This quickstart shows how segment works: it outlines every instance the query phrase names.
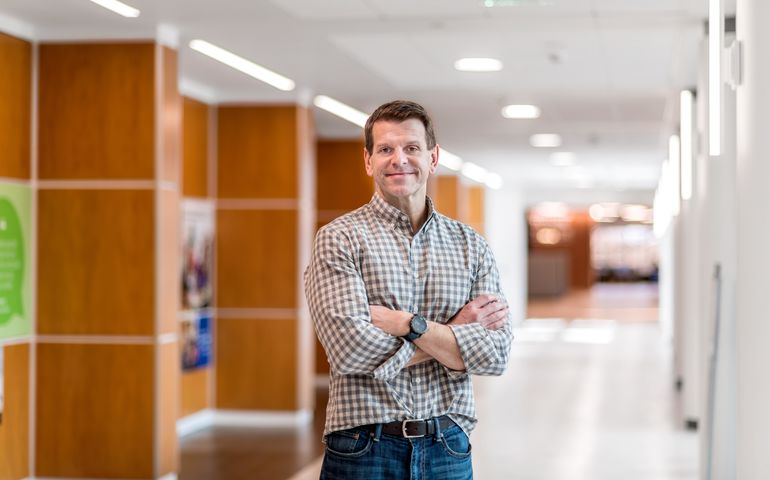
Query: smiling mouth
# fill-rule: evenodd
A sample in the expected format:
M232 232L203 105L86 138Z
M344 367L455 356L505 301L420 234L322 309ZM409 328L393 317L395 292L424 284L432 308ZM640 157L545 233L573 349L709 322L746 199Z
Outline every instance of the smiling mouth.
M397 172L393 173L389 173L385 175L387 176L400 176L412 174L415 174L415 172Z

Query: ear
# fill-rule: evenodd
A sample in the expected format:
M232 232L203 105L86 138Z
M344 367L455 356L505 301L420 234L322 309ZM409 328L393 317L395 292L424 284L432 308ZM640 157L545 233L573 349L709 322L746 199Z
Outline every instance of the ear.
M434 174L436 171L438 167L440 146L438 144L432 149L431 153L430 170L430 174Z
M365 147L364 149L364 155L365 169L368 176L372 177L373 175L373 171L371 155L369 153Z

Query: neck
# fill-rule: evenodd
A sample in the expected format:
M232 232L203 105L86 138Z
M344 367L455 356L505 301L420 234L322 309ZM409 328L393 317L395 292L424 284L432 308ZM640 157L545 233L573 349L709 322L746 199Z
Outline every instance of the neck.
M378 188L378 192L386 202L395 207L404 213L409 217L410 222L413 232L417 232L422 226L427 219L428 213L428 209L426 203L426 192L422 190L408 197L393 197L385 195Z

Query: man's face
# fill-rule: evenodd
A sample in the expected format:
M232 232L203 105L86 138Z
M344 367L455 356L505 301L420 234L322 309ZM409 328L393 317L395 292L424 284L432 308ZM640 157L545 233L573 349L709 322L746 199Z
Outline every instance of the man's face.
M365 162L367 174L373 177L377 191L386 199L408 199L420 192L424 195L428 178L436 170L438 163L438 146L428 150L426 143L425 127L419 119L409 119L402 122L392 121L377 121L372 128L373 147L371 155L365 151Z

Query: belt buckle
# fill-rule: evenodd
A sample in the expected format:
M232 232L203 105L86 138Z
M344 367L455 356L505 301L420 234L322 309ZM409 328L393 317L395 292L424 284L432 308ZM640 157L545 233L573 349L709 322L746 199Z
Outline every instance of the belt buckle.
M410 422L423 422L423 420L417 419L406 419L402 421L402 433L403 437L408 439L411 438L417 438L425 436L423 435L425 434L419 435L421 434L415 435L409 435L407 432L407 424Z

